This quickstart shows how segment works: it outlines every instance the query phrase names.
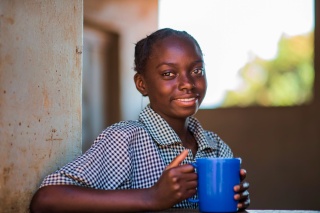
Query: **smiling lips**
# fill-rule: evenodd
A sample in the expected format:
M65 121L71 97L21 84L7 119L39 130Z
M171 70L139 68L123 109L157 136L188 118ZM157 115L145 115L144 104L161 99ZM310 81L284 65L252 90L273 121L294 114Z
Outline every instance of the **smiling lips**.
M198 98L194 97L192 98L181 98L175 99L173 100L177 102L175 103L179 103L180 105L187 106L191 106L195 105L198 101Z
M177 101L186 102L194 101L196 98L186 98L182 99L176 99Z

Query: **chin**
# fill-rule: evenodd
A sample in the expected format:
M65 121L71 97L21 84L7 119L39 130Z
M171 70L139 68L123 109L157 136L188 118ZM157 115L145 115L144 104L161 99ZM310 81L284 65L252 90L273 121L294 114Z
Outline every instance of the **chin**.
M183 114L183 117L188 117L192 116L196 114L199 108L197 107L198 108L188 109L184 110L181 114Z

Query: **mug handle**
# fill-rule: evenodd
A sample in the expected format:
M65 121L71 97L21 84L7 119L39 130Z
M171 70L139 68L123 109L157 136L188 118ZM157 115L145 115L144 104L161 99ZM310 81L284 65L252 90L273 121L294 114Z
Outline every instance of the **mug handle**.
M199 201L199 199L195 199L189 198L187 200L192 203L198 203ZM191 163L192 166L196 168L197 168L197 167L196 163Z

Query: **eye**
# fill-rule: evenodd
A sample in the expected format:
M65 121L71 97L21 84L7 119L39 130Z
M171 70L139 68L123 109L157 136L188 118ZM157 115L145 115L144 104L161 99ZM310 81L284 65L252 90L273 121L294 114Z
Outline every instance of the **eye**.
M203 68L196 68L192 70L192 74L199 75L201 76L204 75L205 71L206 70L202 67Z
M167 77L173 77L176 75L174 73L170 71L167 71L163 73L162 76Z

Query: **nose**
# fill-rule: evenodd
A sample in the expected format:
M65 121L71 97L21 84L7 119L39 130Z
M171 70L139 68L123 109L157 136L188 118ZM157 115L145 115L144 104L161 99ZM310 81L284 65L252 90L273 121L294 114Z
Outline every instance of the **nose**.
M191 75L187 74L180 74L178 78L179 83L179 87L178 85L179 90L185 90L189 91L195 88L195 84L194 80Z

